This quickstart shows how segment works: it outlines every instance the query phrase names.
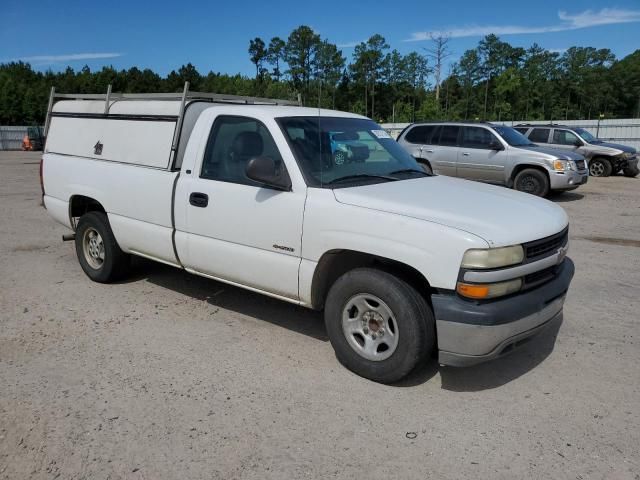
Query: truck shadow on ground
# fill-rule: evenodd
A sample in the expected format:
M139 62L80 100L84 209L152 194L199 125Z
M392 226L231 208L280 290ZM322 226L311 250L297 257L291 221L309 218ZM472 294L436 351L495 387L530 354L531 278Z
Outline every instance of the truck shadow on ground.
M584 194L573 192L566 192L560 193L556 192L554 193L552 192L548 199L556 203L566 203L575 201L580 200L584 198Z
M133 269L132 274L125 282L147 281L153 284L208 303L213 307L230 310L324 342L329 342L325 328L322 313L314 311L236 287L195 275L155 262L135 258L132 265ZM439 373L441 380L441 388L456 392L470 392L497 388L514 380L530 371L545 360L554 349L556 338L562 322L562 315L539 335L510 354L490 362L467 368L439 367L436 357L418 368L405 379L393 385L397 387L415 387L428 382Z
M188 273L169 266L139 258L133 258L132 274L125 282L131 282L145 280L153 284L202 301L207 301L211 306L239 313L323 341L328 342L328 338L321 313L260 294L213 280Z

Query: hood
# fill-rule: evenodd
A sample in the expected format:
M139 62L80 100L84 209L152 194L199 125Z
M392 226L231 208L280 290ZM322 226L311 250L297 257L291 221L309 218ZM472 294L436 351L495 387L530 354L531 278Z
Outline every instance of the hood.
M597 148L600 147L608 148L612 149L619 150L626 153L636 153L636 149L632 147L624 145L612 143L602 141L597 143L591 143L590 145Z
M568 150L558 149L550 147L538 146L533 146L529 147L516 147L520 149L542 154L541 156L545 158L553 160L557 159L562 160L584 160L584 156L576 152Z
M522 243L546 237L559 232L568 225L568 217L562 208L545 199L501 187L444 176L434 176L408 180L389 182L357 187L334 189L335 198L340 203L387 212L436 223L471 233L482 238L492 246L503 246Z

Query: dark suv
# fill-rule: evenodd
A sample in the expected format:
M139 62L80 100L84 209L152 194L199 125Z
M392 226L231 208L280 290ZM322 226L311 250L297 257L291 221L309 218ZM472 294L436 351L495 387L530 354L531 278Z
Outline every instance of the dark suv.
M568 150L582 154L588 161L590 175L596 177L605 177L622 171L626 177L635 177L639 174L637 150L632 147L606 142L595 137L589 132L583 128L554 124L543 125L519 124L514 128L525 136L531 141L539 145Z

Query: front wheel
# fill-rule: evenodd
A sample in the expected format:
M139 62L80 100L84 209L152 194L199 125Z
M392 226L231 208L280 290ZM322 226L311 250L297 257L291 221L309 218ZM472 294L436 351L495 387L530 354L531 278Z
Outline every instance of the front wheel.
M76 252L80 264L86 275L94 281L102 283L108 283L121 278L127 273L130 262L130 256L122 251L118 245L109 224L106 214L99 212L88 212L80 218L76 232L75 241Z
M377 382L390 383L400 380L431 355L435 344L435 323L432 311L422 296L408 284L392 275L376 269L360 268L346 273L338 279L330 289L325 305L325 322L329 338L339 361L346 367L361 376Z
M624 176L632 178L637 176L640 172L640 168L637 165L624 168L623 171Z
M540 170L528 168L523 170L516 175L514 182L514 188L519 191L532 194L538 196L543 197L547 195L549 191L549 180L546 174Z
M610 176L613 170L612 164L608 160L601 158L593 158L589 163L589 172L590 176L597 177L606 177Z

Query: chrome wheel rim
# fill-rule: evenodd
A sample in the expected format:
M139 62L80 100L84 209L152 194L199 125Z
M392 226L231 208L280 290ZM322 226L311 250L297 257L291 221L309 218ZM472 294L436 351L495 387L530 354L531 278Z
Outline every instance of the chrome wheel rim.
M392 311L384 301L374 295L368 294L359 294L352 297L346 302L342 315L342 323L343 333L350 347L363 358L373 361L382 361L390 357L395 351L398 345L399 335L398 324Z
M83 251L85 259L91 268L96 269L100 269L104 263L105 253L103 240L98 231L91 227L86 229L83 236Z
M339 151L337 153L336 151L334 158L335 158L335 162L337 165L341 165L344 163L345 159L345 155L343 152Z
M604 165L600 162L592 162L590 166L590 174L593 176L598 177L603 175L604 171Z

